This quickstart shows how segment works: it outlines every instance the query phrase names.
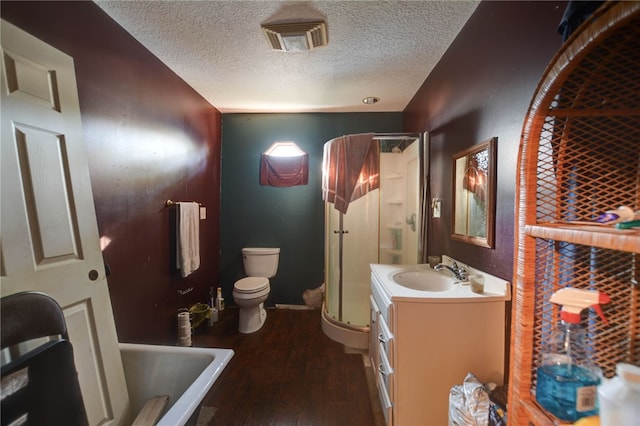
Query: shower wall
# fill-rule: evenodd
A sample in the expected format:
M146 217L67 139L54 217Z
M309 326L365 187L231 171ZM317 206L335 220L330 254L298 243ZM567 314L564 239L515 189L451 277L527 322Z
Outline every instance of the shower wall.
M378 263L389 264L410 264L419 263L418 253L420 225L420 191L419 178L420 174L419 157L419 143L413 143L403 151L382 152L380 158L380 206L379 210L381 226Z

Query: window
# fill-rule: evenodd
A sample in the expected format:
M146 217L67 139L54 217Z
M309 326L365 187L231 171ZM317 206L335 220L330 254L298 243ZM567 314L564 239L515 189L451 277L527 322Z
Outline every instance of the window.
M300 185L306 185L308 182L308 154L301 150L294 142L286 141L279 141L272 144L261 156L260 175L260 184L265 185L279 187L286 187Z

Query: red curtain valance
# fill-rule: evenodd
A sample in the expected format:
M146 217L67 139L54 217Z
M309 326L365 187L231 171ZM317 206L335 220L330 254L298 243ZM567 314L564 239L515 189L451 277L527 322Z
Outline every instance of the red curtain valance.
M260 184L278 187L287 187L299 185L308 185L308 168L309 158L307 153L303 155L291 157L281 157L262 154L261 158L260 175Z
M341 136L325 143L323 154L323 171L322 190L323 200L334 204L334 208L345 214L350 202L379 187L379 143L373 140L374 133Z

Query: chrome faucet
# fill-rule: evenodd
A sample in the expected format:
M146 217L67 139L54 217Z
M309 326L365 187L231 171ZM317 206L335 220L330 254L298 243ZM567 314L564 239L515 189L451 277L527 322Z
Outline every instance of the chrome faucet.
M446 265L442 263L436 265L433 269L437 271L442 271L443 269L449 271L456 279L464 282L468 280L467 272L466 268L458 265L454 260L451 261L452 265L450 266Z

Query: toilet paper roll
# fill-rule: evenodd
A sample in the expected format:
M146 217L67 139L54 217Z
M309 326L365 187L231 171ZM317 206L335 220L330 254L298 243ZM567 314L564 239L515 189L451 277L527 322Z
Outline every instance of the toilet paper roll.
M189 313L187 312L182 312L178 314L178 325L179 327L186 326L191 326L190 317Z
M190 319L190 313L186 311L178 312L177 320L178 324L178 346L192 346L191 337L192 331Z

